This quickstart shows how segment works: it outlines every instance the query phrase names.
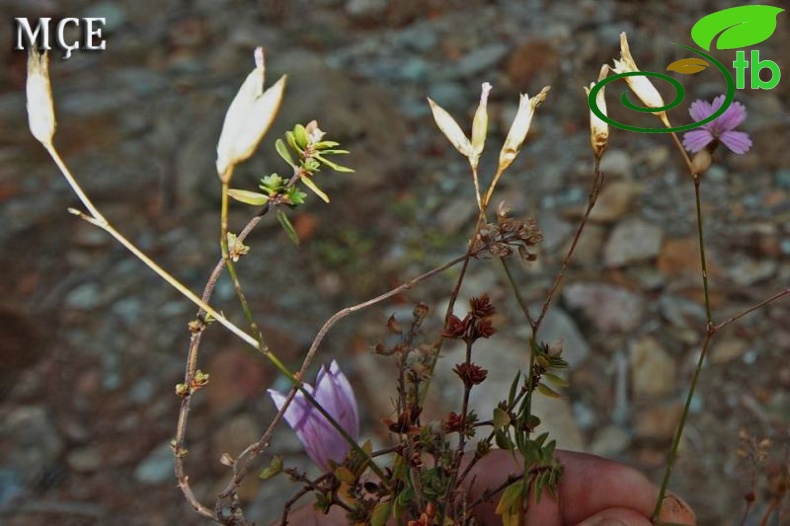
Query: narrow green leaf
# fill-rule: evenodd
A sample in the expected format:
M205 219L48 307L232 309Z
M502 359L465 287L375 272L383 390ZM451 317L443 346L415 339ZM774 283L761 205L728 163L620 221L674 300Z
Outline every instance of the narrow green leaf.
M342 173L353 173L354 171L353 169L340 165L328 160L320 155L316 155L315 159L324 164L334 171Z
M314 148L319 150L323 150L327 148L333 148L339 145L341 143L334 141L320 141L314 144Z
M511 407L515 399L516 392L521 374L521 371L519 370L516 375L510 387L508 399L508 405Z
M281 456L275 455L272 459L268 466L263 469L259 474L259 478L263 480L267 480L277 475L282 472L283 466L283 460Z
M296 245L300 245L299 239L295 229L288 218L285 213L278 209L276 215L280 223L290 240Z
M329 203L329 199L327 195L308 177L302 176L301 180L304 184L324 201L324 202Z
M563 395L553 390L544 384L540 382L537 387L538 392L550 398L559 399L564 399Z
M508 510L518 504L521 498L524 487L522 480L519 480L507 487L504 491L497 506L495 513L499 515L503 515Z
M296 168L297 166L293 160L289 151L285 143L282 139L276 139L275 146L276 150L283 160L291 166L291 167Z
M228 189L228 195L232 198L243 203L255 206L261 206L267 203L269 199L269 197L263 194L246 190L238 189Z
M551 373L546 372L543 376L547 380L554 385L558 387L569 387L569 382L565 379L561 377Z

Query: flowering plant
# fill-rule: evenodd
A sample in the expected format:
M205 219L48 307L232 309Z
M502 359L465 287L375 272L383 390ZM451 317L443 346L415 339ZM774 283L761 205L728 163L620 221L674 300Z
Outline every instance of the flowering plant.
M323 474L312 478L275 456L259 477L269 480L284 472L303 486L283 509L282 524L288 524L291 508L302 495L313 493L316 510L294 511L300 522L318 512L354 524L381 526L394 522L417 526L480 524L493 518L506 526L520 525L552 516L555 523L600 524L600 510L589 496L596 489L616 512L619 502L613 495L626 495L636 486L656 504L651 513L641 501L637 511L643 520L694 520L693 516L666 509L667 487L696 383L711 341L717 332L750 312L790 293L787 289L722 322L714 323L710 302L699 196L702 170L679 148L693 175L697 199L700 254L707 323L697 369L669 455L664 479L658 492L643 478L612 468L628 483L610 495L608 486L589 488L589 461L559 450L532 410L536 395L559 399L568 383L562 342L547 343L540 338L541 328L603 185L600 163L610 140L608 124L591 115L592 185L587 206L551 288L537 313L529 309L509 263L512 256L524 265L536 260L542 236L535 219L514 217L504 205L498 206L495 219L489 219L492 197L500 180L520 155L539 105L548 97L548 86L534 96L522 95L487 188L481 188L477 167L487 141L490 83L483 84L470 138L448 112L429 99L432 114L440 130L471 165L478 214L464 253L377 297L335 313L320 329L297 372L293 373L264 341L233 265L252 251L243 241L264 215L273 210L291 240L298 243L298 234L284 212L304 205L307 195L298 189L301 182L326 203L329 199L313 180L324 167L339 173L353 171L329 159L347 153L314 122L293 127L274 147L292 171L286 175L271 174L261 179L260 192L229 187L234 167L249 157L274 120L283 95L285 77L264 91L263 50L255 51L255 66L230 105L218 143L216 166L222 185L219 237L221 257L200 298L165 271L113 228L86 196L51 143L56 129L46 58L33 51L29 62L28 103L30 129L51 155L88 212L72 210L75 215L104 230L201 309L191 324L186 374L175 390L181 405L173 448L177 484L195 511L209 520L231 526L248 525L239 489L257 457L266 451L278 422L285 419ZM184 467L187 422L193 396L209 384L210 375L196 368L202 335L215 320L271 362L292 385L287 393L268 390L278 412L259 440L234 456L227 452L220 459L233 473L212 507L202 504L194 492ZM394 297L455 266L460 268L439 328L431 336L422 330L431 310L423 303L417 304L407 325L392 317L385 324L393 338L374 347L376 355L394 360L397 379L391 418L380 419L392 444L375 453L369 441L360 446L359 408L350 383L335 360L320 370L313 386L303 381L328 331L344 316ZM470 393L489 379L489 371L475 362L475 344L497 335L496 309L486 293L471 298L464 314L456 315L456 305L471 259L495 259L502 265L529 332L524 342L525 370L514 371L513 380L488 414L477 414L470 406ZM459 345L464 355L452 369L463 389L458 406L431 423L423 416L430 385L444 345ZM736 153L744 153L753 145L747 134L735 130L747 114L737 102L715 121L685 135L684 146L691 151L710 154L719 141ZM250 328L245 331L208 303L222 270L226 268ZM239 233L229 232L229 198L256 208L253 218ZM647 107L660 108L664 103L650 82L633 75L626 80ZM639 73L623 33L620 60L615 61L614 72ZM710 103L698 101L691 105L691 117L702 120L722 105L721 96ZM657 115L668 125L666 111ZM603 67L598 82L608 73Z

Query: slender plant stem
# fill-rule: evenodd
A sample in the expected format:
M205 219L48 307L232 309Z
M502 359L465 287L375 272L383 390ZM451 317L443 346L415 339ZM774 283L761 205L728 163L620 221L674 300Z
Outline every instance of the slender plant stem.
M264 352L267 348L244 293L232 259L230 256L228 242L229 184L230 177L228 180L224 180L222 184L221 203L221 227L220 242L222 257L231 279L239 301L245 316L250 326L252 334L257 338L262 352Z
M777 293L753 306L715 325L713 329L717 332L730 324L755 311L781 298L790 294L790 288L787 288Z
M706 320L708 324L712 324L712 316L708 278L707 261L705 249L704 238L703 217L701 203L701 182L700 178L695 176L694 181L695 198L697 221L697 225L703 288L704 300L706 315Z
M563 279L590 215L595 205L604 181L604 174L600 170L600 157L595 157L593 186L588 197L588 203L584 214L578 226L569 249L563 260L561 268L557 273L553 284L543 304L537 320L533 324L528 316L527 318L533 326L534 333L538 331L547 313L552 300Z

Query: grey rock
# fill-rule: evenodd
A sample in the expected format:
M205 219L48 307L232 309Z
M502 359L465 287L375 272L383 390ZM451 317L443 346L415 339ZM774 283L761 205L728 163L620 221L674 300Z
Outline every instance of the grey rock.
M609 177L622 177L628 179L632 178L632 162L631 155L623 150L615 149L611 149L606 152L601 161L600 170Z
M663 317L676 327L681 329L704 328L705 316L705 310L703 306L686 298L670 294L664 294L659 299L659 310Z
M83 14L84 17L90 17L103 18L107 21L103 28L107 31L113 31L119 28L125 24L127 20L127 15L125 9L119 3L107 1L109 2L100 2L86 8ZM105 38L107 36L103 30L102 37Z
M453 110L457 111L465 109L470 103L470 97L466 90L457 83L448 81L438 81L428 86L428 96L447 111ZM428 107L425 103L425 111L428 112Z
M66 462L71 469L76 472L81 473L96 471L101 465L102 459L101 454L98 448L91 446L74 450L68 453L66 457Z
M749 286L769 279L776 274L778 265L777 261L770 259L764 259L760 260L744 257L733 266L729 267L727 271L728 276L737 284L741 286Z
M135 469L134 476L138 482L151 485L165 483L174 479L174 462L173 451L169 442L165 442L151 451L148 455Z
M389 0L348 0L345 5L346 13L351 17L359 20L376 19L385 15L389 4Z
M405 29L398 34L395 39L396 44L423 53L431 51L438 45L439 39L435 30L430 24L416 24L411 27Z
M24 493L24 485L20 479L17 470L3 467L4 468L0 468L0 507L4 507L9 504Z
M4 463L19 470L31 477L35 477L42 471L53 465L62 452L64 445L58 431L45 408L41 406L21 406L13 410L4 417L3 425L0 429L0 443L8 443L12 445L6 453Z
M455 64L459 75L463 77L469 77L483 72L494 67L506 57L509 51L508 46L499 43L495 43L477 48L473 51L463 57Z
M621 454L627 449L631 442L631 436L629 432L618 426L613 425L609 425L596 432L590 444L590 453L606 457L614 457Z
M611 234L604 250L604 262L609 267L618 267L651 259L657 257L660 251L663 234L660 228L637 218L624 221L617 225Z
M609 332L618 331L627 332L635 329L640 324L645 305L645 300L640 294L618 286L600 282L580 282L567 285L564 290L563 296L569 307L579 309L594 325L597 329L603 332Z
M645 397L654 398L668 395L672 390L676 380L677 368L673 358L653 337L645 336L631 342L630 349L630 362L632 389L636 398Z

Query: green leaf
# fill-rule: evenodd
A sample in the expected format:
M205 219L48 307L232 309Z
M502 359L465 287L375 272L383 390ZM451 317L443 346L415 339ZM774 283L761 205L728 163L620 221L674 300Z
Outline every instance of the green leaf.
M385 502L380 502L374 507L370 517L370 526L384 526L390 517L393 505L391 501Z
M353 173L354 171L353 169L340 165L326 159L320 155L316 155L315 159L324 164L334 171L344 173Z
M296 143L299 151L304 151L308 144L309 140L308 135L304 126L300 124L297 124L293 131Z
M278 209L276 215L279 221L285 232L291 241L296 245L300 245L299 239L295 229L288 218L285 213Z
M277 194L284 186L284 180L276 173L274 173L261 179L261 184L258 186L263 190L270 196Z
M508 450L512 450L514 445L508 433L504 431L499 431L495 433L495 443L499 449Z
M559 399L564 399L563 395L553 390L541 382L537 387L538 392L550 398Z
M694 74L705 70L710 64L703 59L694 57L677 60L668 65L666 69L668 71L673 71L682 74Z
M753 46L767 40L774 32L776 28L776 16L785 9L765 5L745 5L721 10L710 14L702 18L692 27L691 34L692 40L699 46L709 52L714 39L719 36L716 44L716 49L732 49Z
M282 472L283 466L283 460L281 456L275 455L272 459L268 466L263 469L259 474L259 478L263 480L267 480L277 475Z
M552 373L545 372L543 376L547 380L554 385L561 387L569 387L569 382L565 379Z
M300 179L304 184L324 201L324 202L329 203L329 199L327 195L308 177L303 176Z
M502 516L502 525L518 524L518 522L513 522L514 519L518 521L518 516L521 506L521 497L524 493L524 483L519 480L510 485L503 491L496 508L496 514Z
M228 195L232 198L243 203L255 206L261 206L267 203L269 199L269 196L256 192L238 189L228 189Z
M307 194L301 191L297 188L292 186L288 188L286 196L287 200L287 203L293 206L296 206L304 204L304 201L307 195Z
M304 151L304 147L300 148L297 142L296 135L291 131L286 131L286 139L289 145L293 150L299 152L301 155Z
M275 143L275 147L277 152L283 159L287 163L293 168L297 168L297 166L293 160L284 141L281 139L277 139Z
M521 375L521 371L519 370L516 375L510 387L508 398L508 406L512 406L516 395L516 391L518 387L518 383Z
M314 148L318 150L323 150L329 148L333 148L339 145L339 143L335 141L320 141L314 144Z
M493 412L493 426L495 431L498 431L503 428L509 425L511 421L510 414L509 416L508 412L498 407L496 407Z

